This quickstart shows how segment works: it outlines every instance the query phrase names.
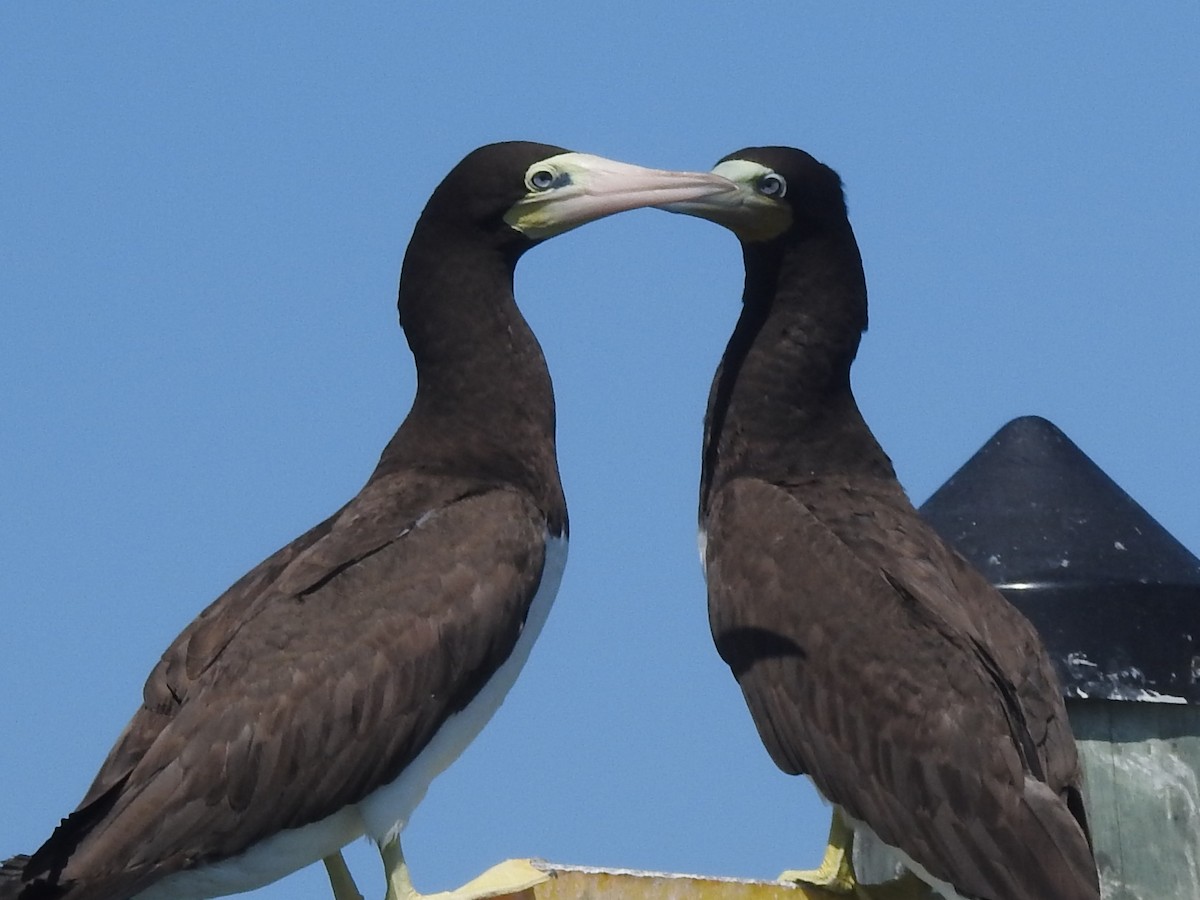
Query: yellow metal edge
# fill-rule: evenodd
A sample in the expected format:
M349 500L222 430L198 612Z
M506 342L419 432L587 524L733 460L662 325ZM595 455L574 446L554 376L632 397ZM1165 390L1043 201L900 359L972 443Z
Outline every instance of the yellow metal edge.
M497 900L662 900L803 900L848 900L849 895L809 885L717 877L566 865L534 860L511 860L501 865L526 864L546 875L545 879L515 892L490 895ZM926 887L913 879L907 878L881 885L859 886L860 896L872 900L920 900L932 896Z

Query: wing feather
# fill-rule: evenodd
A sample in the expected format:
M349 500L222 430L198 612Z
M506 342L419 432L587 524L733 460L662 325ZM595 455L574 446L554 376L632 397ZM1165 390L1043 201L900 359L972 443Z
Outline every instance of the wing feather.
M1096 889L1083 823L1073 819L1063 798L1078 786L1078 764L1060 696L1032 626L922 524L898 487L815 483L779 486L745 477L725 483L712 498L707 526L710 621L718 650L737 676L764 745L784 771L809 774L825 796L964 894L996 900L1027 900L1031 897L1094 898ZM1045 840L1047 826L1056 830L1056 841Z
M268 835L320 820L396 778L448 717L462 709L511 652L521 631L544 564L546 519L526 495L506 488L483 490L442 477L422 482L408 477L406 489L375 481L338 513L265 561L212 604L172 643L146 683L145 701L118 740L83 802L30 861L25 876L61 870L64 881L83 871L101 893L130 895L170 872L237 855Z

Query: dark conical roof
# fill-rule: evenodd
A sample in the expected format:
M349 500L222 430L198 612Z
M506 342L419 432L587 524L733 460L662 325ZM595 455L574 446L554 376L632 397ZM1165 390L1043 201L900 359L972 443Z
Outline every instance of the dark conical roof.
M1200 561L1149 515L1051 422L1031 416L1015 419L1000 430L920 508L926 519L997 586L1036 625L1053 659L1068 697L1200 703Z

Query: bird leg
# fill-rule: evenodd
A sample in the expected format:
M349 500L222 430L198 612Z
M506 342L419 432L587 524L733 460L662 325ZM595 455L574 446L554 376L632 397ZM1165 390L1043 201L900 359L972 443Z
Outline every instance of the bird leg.
M323 859L332 888L336 900L364 900L355 883L353 877L346 864L342 853L339 851Z
M476 878L452 891L429 894L421 894L413 887L398 836L380 847L388 882L388 888L385 900L482 900L514 894L527 890L548 879L549 875L536 867L528 859L511 859L494 866Z
M414 900L420 896L413 886L406 862L405 862L398 835L390 841L380 846L380 851L384 866L388 884L385 900Z
M854 871L852 857L854 832L852 827L846 822L839 809L834 807L825 854L820 866L814 870L788 870L779 875L779 881L801 882L824 888L832 892L862 896Z

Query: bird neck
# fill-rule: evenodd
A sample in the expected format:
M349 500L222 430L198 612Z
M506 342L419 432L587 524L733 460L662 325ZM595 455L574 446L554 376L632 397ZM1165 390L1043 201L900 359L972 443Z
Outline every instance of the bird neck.
M540 345L517 307L513 291L513 273L517 255L467 235L415 233L402 266L398 303L400 320L416 364L417 388L412 410L382 455L376 474L403 469L465 476L526 489L542 503L552 519L565 517L555 451L555 407L551 380Z
M806 237L787 244L744 245L746 278L742 312L712 384L706 418L700 513L705 514L710 493L730 478L747 475L778 483L841 474L892 477L892 465L864 423L851 389L850 370L867 323L866 286L857 246L848 225L844 233Z

